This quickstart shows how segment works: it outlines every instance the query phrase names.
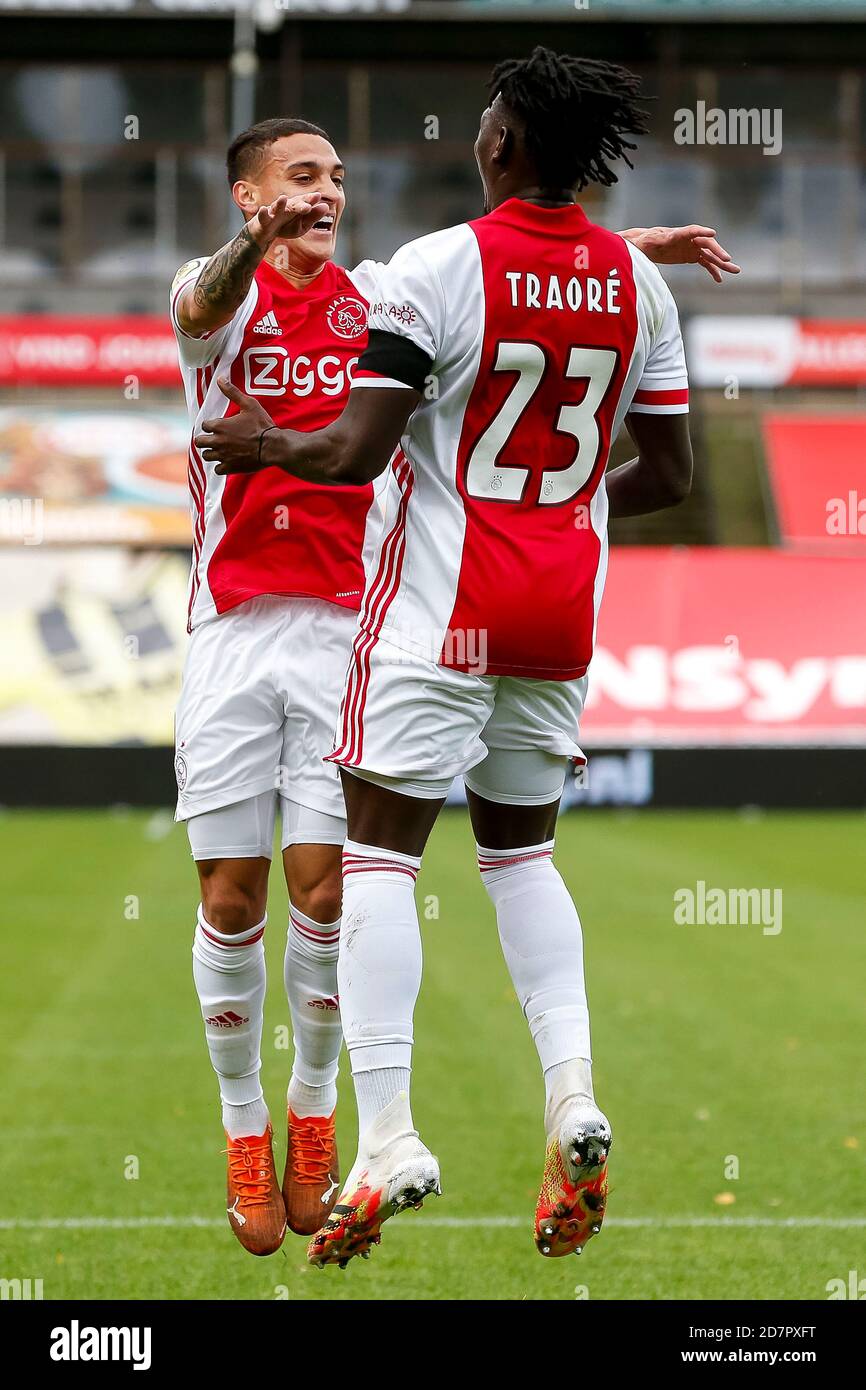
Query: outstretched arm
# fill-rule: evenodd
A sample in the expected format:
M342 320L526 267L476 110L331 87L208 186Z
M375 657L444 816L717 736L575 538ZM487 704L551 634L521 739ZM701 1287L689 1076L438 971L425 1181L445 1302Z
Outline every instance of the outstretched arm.
M209 258L195 282L187 286L179 296L175 312L181 328L190 336L199 337L223 326L230 321L245 299L256 271L272 243L278 238L293 239L303 235L329 210L324 201L301 197L290 198L283 195L268 206L260 208L231 241Z
M717 241L714 229L697 224L674 228L668 227L636 228L625 230L619 234L640 249L650 260L658 264L697 264L703 267L717 283L721 283L724 273L736 275L740 273L740 267L732 261L730 254Z
M204 460L215 462L217 474L250 473L274 465L303 480L333 486L364 485L384 471L422 394L412 387L378 387L353 389L341 415L327 427L311 433L279 429L258 403L223 378L217 384L238 411L221 419L205 420L195 442Z

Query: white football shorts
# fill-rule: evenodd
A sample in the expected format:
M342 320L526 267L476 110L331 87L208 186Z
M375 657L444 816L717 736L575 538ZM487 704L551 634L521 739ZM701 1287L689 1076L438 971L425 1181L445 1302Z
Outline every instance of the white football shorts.
M445 796L453 777L464 774L467 786L492 799L528 805L554 799L561 791L568 759L586 760L577 740L587 689L587 676L562 682L513 676L492 676L461 672L406 651L380 636L375 642L355 642L342 699L334 762L387 785L399 780L409 795ZM496 777L485 778L481 765L492 750L546 755L541 759L496 759ZM558 790L551 791L550 774L542 772L542 788L523 773L537 764L561 768ZM513 768L515 785L510 789L503 784L503 769Z
M334 816L309 808L278 794L272 789L236 803L190 816L186 823L192 858L198 860L247 858L256 857L272 858L277 811L281 814L281 850L297 844L325 844L342 845L346 838L346 821L344 815Z
M345 820L345 812L337 767L323 760L332 749L342 687L357 619L355 612L316 598L260 597L198 625L190 636L175 724L175 768L178 786L176 819L182 821L271 792L290 803Z

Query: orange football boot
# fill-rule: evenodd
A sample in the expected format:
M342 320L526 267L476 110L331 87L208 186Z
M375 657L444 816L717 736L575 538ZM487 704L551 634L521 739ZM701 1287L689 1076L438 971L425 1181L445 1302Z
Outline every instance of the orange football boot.
M541 1255L552 1258L581 1252L587 1241L600 1232L605 1212L608 1189L608 1154L611 1142L610 1125L592 1101L585 1101L571 1105L562 1124L549 1139L540 1191L535 1214L535 1244Z
M227 1213L230 1225L238 1240L247 1251L258 1256L270 1255L280 1248L286 1232L286 1212L275 1169L272 1146L272 1128L270 1124L262 1135L232 1139L227 1134Z
M282 1191L288 1225L293 1232L308 1236L316 1232L330 1214L337 1199L339 1188L339 1164L335 1134L335 1112L325 1117L298 1117L289 1106L287 1114L287 1155Z

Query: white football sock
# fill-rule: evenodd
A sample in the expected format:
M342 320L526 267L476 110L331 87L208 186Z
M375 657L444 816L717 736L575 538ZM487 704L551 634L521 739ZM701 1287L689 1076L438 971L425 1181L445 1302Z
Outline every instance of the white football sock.
M207 922L200 905L193 947L193 975L205 1024L205 1035L212 1064L218 1077L223 1108L223 1125L232 1138L263 1134L269 1119L260 1081L261 1043L266 976L263 939L267 918L245 932L234 934L221 934Z
M342 1037L338 996L337 963L339 947L340 921L320 923L291 907L284 963L284 979L293 1027L295 1054L286 1101L299 1118L332 1115L337 1101L336 1081Z
M369 1125L365 1129L359 1144L359 1157L363 1165L364 1159L375 1156L390 1148L399 1141L408 1137L417 1138L417 1133L414 1129L407 1092L403 1090L396 1093L374 1116Z
M310 1086L293 1075L287 1089L287 1105L298 1118L330 1116L333 1112L336 1104L336 1086Z
M582 931L576 908L552 860L553 840L540 845L504 850L491 850L478 846L478 863L484 885L495 906L500 939L505 959L541 1062L549 1103L552 1091L560 1092L563 1085L585 1084L590 1074L590 1029L584 977ZM582 1068L560 1071L561 1064L583 1060Z
M422 964L421 937L413 890L421 858L347 840L343 855L343 913L338 974L343 1029L350 1058L359 1112L359 1132L362 1137L375 1118L402 1091L408 1094L413 1036L413 1013L421 982Z
M558 1129L573 1101L580 1099L594 1102L591 1061L587 1059L575 1059L556 1064L544 1071L546 1101L545 1106L545 1131L551 1137Z
M419 1140L413 1125L407 1091L399 1091L380 1109L374 1114L370 1122L360 1134L356 1159L343 1184L343 1191L349 1194L360 1179L361 1174L384 1155L397 1159L406 1158L406 1141ZM417 1144L410 1147L410 1153L417 1153ZM376 1073L364 1073L368 1077Z
M222 1105L222 1122L227 1134L232 1138L255 1136L263 1134L269 1122L269 1113L263 1098L247 1104L232 1104L223 1100Z
M376 1119L401 1092L405 1098L408 1129L412 1129L411 1111L408 1100L411 1074L410 1069L401 1067L385 1067L353 1073L357 1104L359 1135L366 1135Z

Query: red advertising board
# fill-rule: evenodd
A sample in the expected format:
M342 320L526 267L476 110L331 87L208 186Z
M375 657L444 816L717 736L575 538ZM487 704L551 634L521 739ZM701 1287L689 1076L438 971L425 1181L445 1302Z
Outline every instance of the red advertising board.
M773 491L780 537L787 544L834 553L843 550L866 554L866 415L814 415L770 412L762 420L768 470Z
M697 316L688 323L687 341L690 375L695 386L725 386L733 377L743 387L813 386L856 386L866 383L866 321L802 319L784 315L734 316ZM166 316L31 316L0 316L0 385L110 385L122 382L125 375L134 372L145 384L175 386L179 384L174 339Z
M690 378L694 386L725 387L735 381L741 386L770 388L794 386L857 386L866 383L866 320L801 319L786 315L745 316L700 316L693 317L687 327L687 352Z
M142 385L176 387L181 385L175 340L166 315L141 316L83 317L59 316L0 316L0 386L122 386L131 373Z
M744 743L866 743L866 557L809 555L770 550L617 548L613 551L598 627L598 646L590 668L589 699L582 728L585 744Z

